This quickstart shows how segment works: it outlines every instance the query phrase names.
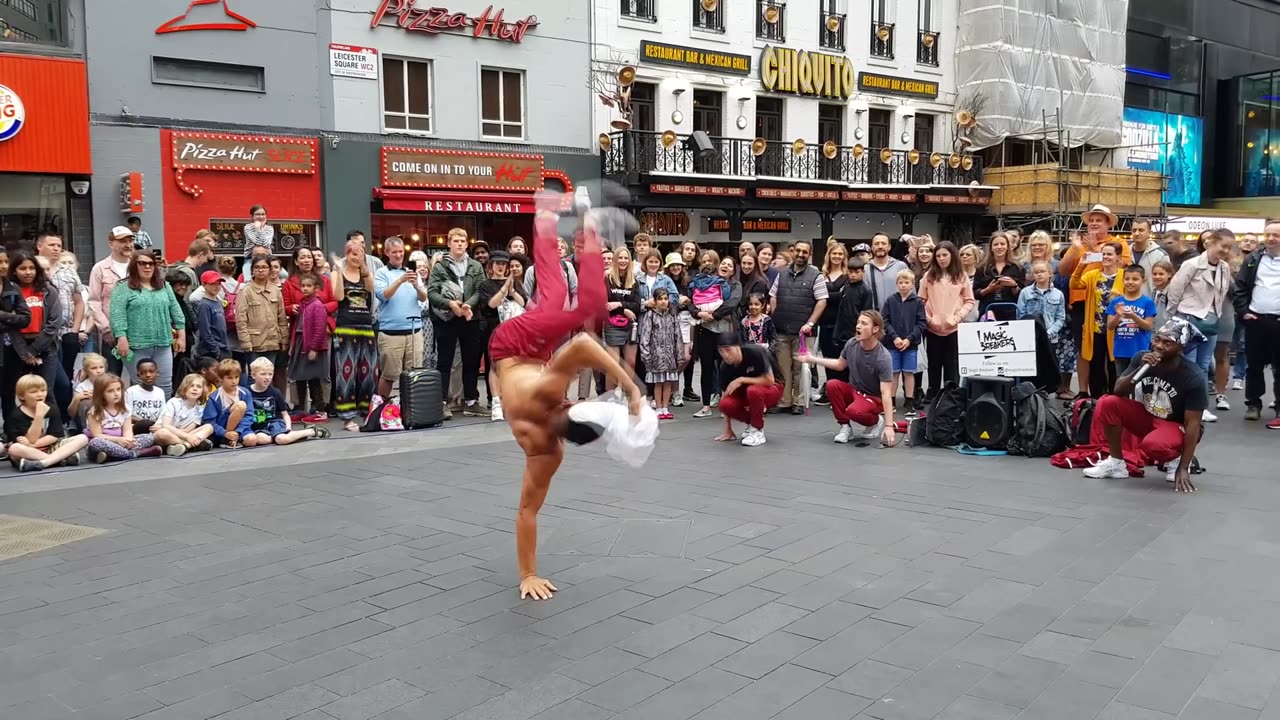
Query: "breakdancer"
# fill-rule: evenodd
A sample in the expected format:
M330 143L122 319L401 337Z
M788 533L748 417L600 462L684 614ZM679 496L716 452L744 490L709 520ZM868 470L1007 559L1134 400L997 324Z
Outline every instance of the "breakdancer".
M626 371L590 336L582 333L556 351L566 337L589 324L593 326L607 313L598 211L590 211L583 220L584 248L580 255L578 303L575 309L565 309L568 289L564 274L558 271L559 259L556 242L556 215L544 206L557 204L543 198L536 218L533 251L535 267L540 267L536 306L527 313L499 324L490 341L490 357L501 380L501 400L509 426L526 456L516 528L517 556L521 598L548 599L557 588L536 573L537 515L545 499L552 479L562 461L564 438L580 444L596 439L599 429L571 421L565 405L566 390L583 368L605 373L628 393L630 415L639 416L645 401L641 390Z

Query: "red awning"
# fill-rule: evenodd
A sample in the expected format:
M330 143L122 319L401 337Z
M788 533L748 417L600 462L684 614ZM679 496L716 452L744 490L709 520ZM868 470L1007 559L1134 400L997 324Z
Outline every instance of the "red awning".
M374 188L374 197L382 199L383 209L390 211L516 214L531 214L536 211L533 193L500 193L414 190L383 188Z

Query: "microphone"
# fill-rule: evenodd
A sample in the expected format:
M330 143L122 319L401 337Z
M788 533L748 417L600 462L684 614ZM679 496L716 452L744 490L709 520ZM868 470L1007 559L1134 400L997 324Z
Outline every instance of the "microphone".
M1133 375L1131 379L1133 383L1139 382L1150 370L1152 366L1150 363L1143 363Z

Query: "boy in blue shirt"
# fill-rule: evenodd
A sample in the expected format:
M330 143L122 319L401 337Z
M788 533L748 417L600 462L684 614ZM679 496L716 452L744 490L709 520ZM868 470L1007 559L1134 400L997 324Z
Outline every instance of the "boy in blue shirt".
M1127 371L1133 357L1141 355L1150 348L1151 334L1155 321L1157 310L1154 300L1142 294L1145 281L1145 270L1139 265L1134 264L1125 268L1123 278L1124 295L1111 300L1106 312L1108 332L1112 335L1112 355L1117 368L1117 376Z

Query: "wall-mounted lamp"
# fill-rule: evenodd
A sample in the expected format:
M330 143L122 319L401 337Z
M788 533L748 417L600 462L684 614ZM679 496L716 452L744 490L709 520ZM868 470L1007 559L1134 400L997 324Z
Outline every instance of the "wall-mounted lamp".
M736 125L739 130L745 130L748 126L748 120L744 113L744 108L749 98L738 98L739 114L736 120Z
M679 87L672 90L672 94L676 98L677 108L671 113L671 122L676 125L679 125L683 123L683 115L679 108L680 97L684 94L686 88Z

